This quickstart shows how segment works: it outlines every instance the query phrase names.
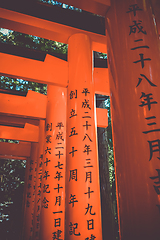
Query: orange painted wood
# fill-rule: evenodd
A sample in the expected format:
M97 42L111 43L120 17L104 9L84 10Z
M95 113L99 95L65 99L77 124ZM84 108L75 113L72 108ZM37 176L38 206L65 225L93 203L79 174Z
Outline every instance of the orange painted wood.
M92 41L92 50L105 53L107 52L106 43L106 37L101 35L79 29L63 25L34 17L23 14L0 8L0 23L1 27L28 34L60 42L65 43L67 44L68 40L68 38L72 35L76 33L85 33L90 36L90 37Z
M112 0L112 5L106 16L106 30L108 45L108 55L110 56L109 67L109 73L111 93L111 104L113 133L115 156L115 163L118 209L120 232L120 239L125 240L143 239L148 240L153 239L158 240L160 235L160 194L159 190L160 186L160 179L159 175L160 165L159 157L160 151L160 94L159 67L160 59L159 36L153 20L151 1L147 0L132 1L120 0Z
M107 109L97 108L96 107L97 122L97 127L99 127L106 128L108 125L108 113Z
M31 143L27 142L12 143L4 142L0 142L0 155L9 155L15 157L17 156L22 157L26 157L24 158L30 157Z
M27 157L23 156L25 157L16 156L8 155L0 155L0 159L7 159L5 160L9 159L20 160L27 160Z
M60 237L59 238L64 240L65 228L65 180L66 158L66 96L67 92L66 88L57 87L52 85L48 85L47 96L48 102L47 107L46 118L45 141L43 159L42 184L41 204L40 225L40 240L52 239Z
M55 85L66 87L67 87L68 83L68 62L65 61L52 56L47 54L44 62L42 62L35 60L28 59L21 57L11 55L2 53L0 53L0 71L2 75L4 75L14 77L21 78L25 80L33 81L46 84L51 83ZM105 95L110 95L109 82L108 73L108 69L106 68L94 68L93 75L94 80L95 84L95 93ZM8 98L3 95L2 94L2 98ZM40 101L40 99L38 99L37 106ZM22 100L25 97L21 97ZM54 70L53 68L54 65Z
M1 101L0 108L0 113L4 113L10 115L14 115L27 117L38 118L44 119L46 116L46 107L47 99L45 95L29 90L26 97L13 95L7 94L0 94L0 103Z
M111 5L111 1L109 0L92 0L99 3L100 3L104 5L110 6ZM106 14L106 13L105 12L105 14Z
M0 126L0 138L5 139L15 140L24 141L34 142L38 142L39 132L39 127L26 123L24 128L9 127L5 126Z
M39 119L35 119L27 118L27 116L23 117L19 117L11 115L12 116L8 115L5 115L5 113L0 113L3 115L0 115L0 125L11 126L15 127L19 127L23 128L25 125L25 123L27 123L37 126L39 126Z
M109 83L108 68L94 68L93 75L94 82L95 88L95 93L99 94L104 95L110 96L110 88Z
M99 169L98 165L97 142L96 134L95 103L94 85L92 77L92 58L91 43L89 37L83 34L76 34L71 36L68 43L69 78L67 108L67 152L66 175L66 234L65 238L68 240L93 238L93 236L100 240L102 239L101 216L100 190L99 181Z
M0 118L0 124L7 126L10 126L23 128L27 122L28 123L37 126L39 125L39 120L30 119L26 118L17 117L1 115ZM97 120L97 127L107 127L108 125L108 121L107 112L105 108L104 110L102 109L96 108ZM11 102L11 98L10 101L8 101L12 103L12 107L10 107L10 104L6 107L6 109L9 108L13 111L13 106L17 111L16 106L14 106L12 100ZM3 95L5 98L6 94L0 94L0 99L1 97L3 101ZM19 96L18 96L16 96L17 101L19 97L21 99L23 98ZM105 93L101 91L100 91L97 93ZM10 99L10 95L6 95L9 97ZM14 98L15 96L12 96L14 100ZM6 105L7 101L6 103L5 101L5 107ZM12 112L13 115L15 112ZM24 115L27 117L27 114ZM19 102L18 100L17 102Z
M59 85L65 87L67 86L68 67L68 63L65 61L55 57L47 54L44 62L35 60L7 54L3 53L0 53L0 72L1 74L26 80L38 82L47 84L50 83L57 85Z
M36 175L35 194L35 200L34 211L33 234L33 240L39 240L40 236L39 237L40 231L40 223L41 205L41 197L42 193L44 190L44 186L42 186L42 172L44 164L43 158L45 139L45 120L40 120L39 129L39 139L38 146L37 165Z

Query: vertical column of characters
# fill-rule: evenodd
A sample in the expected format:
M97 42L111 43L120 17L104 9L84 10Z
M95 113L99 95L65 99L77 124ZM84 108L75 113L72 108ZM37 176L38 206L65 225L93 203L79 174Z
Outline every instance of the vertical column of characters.
M66 155L65 151L66 151L65 145L66 133L66 124L63 118L62 119L60 115L59 120L55 126L56 131L55 132L56 139L55 152L55 159L54 164L55 172L54 176L55 182L54 189L55 193L54 206L54 212L53 210L54 218L54 229L52 234L53 234L52 238L55 239L64 239L64 227L65 217L64 219L65 213L65 165L66 159L65 155ZM63 109L63 110L67 111L64 109Z
M87 240L94 239L102 240L101 217L100 190L99 185L99 170L97 152L97 146L95 114L95 104L93 83L92 76L92 58L91 43L89 37L83 34L76 34L71 36L68 43L69 45L68 52L69 74L67 117L67 153L66 176L66 239L83 239Z
M66 156L65 151L66 123L66 90L63 88L49 85L47 91L47 96L48 100L47 107L46 120L45 137L45 141L43 157L42 185L41 198L41 210L40 221L41 225L40 230L40 239L44 240L47 239L64 239L64 230L65 208L65 160Z
M35 200L34 217L34 231L33 238L34 240L38 240L39 238L40 224L40 220L41 204L41 200L42 182L42 177L43 159L44 142L45 136L45 120L40 120L39 127L39 136L38 149L37 166L36 182L36 186L35 191L36 191L35 196Z
M115 164L117 191L118 208L120 229L120 238L125 240L130 239L158 239L160 232L159 223L160 225L160 217L159 213L160 207L160 189L159 165L160 143L159 136L160 128L159 124L160 120L159 107L160 96L159 91L159 77L158 72L160 59L159 38L156 27L156 20L152 10L151 1L113 0L112 6L106 15L106 31L107 39L109 72L111 92L111 108L113 120L113 135L115 150Z
M82 117L82 125L84 129L84 136L82 140L83 142L83 151L85 162L84 168L85 172L85 176L84 180L86 184L87 188L87 191L83 194L86 194L88 200L87 203L85 210L85 214L87 217L86 223L88 232L89 233L85 235L88 236L84 239L86 240L93 239L97 238L97 237L93 230L95 229L95 225L97 225L96 220L96 211L94 211L94 207L97 205L95 202L97 195L95 192L95 181L98 180L95 176L96 176L97 172L95 171L97 166L95 165L97 164L95 160L97 160L96 151L94 150L97 146L95 144L96 132L92 129L95 127L94 124L94 114L93 116L94 108L94 93L92 89L92 85L88 87L88 84L84 84L83 89L83 91L81 88L81 94L83 114Z
M38 147L37 143L32 143L31 146L31 154L30 159L28 159L26 172L27 174L27 182L25 183L26 185L27 191L26 189L26 194L25 199L26 197L25 204L24 218L23 229L23 239L25 240L29 240L33 239L33 229L34 215L35 197L35 185L36 171L35 171L37 167L37 153Z
M137 14L140 10L142 14L145 11L137 4L133 4L128 6L128 11L126 11L126 14L130 14L133 24L129 26L129 38L131 38L133 42L133 47L130 48L131 52L135 52L135 55L139 55L139 59L132 63L140 65L140 70L138 79L136 87L138 92L140 101L139 107L141 107L141 111L145 110L144 118L146 121L145 131L141 132L146 136L148 141L149 155L148 159L153 161L154 152L160 152L160 141L159 137L160 127L157 127L157 118L158 112L155 111L158 103L156 96L155 98L157 85L155 83L157 79L149 75L147 69L150 68L151 70L151 65L149 65L150 61L154 61L151 58L150 47L147 34L149 33L146 30L143 25L142 17L137 19ZM152 163L152 167L156 168L153 176L149 178L155 182L153 186L156 194L157 194L157 202L154 204L158 207L157 211L160 212L160 196L159 198L160 192L160 164ZM158 160L160 159L157 156ZM138 65L137 68L138 70Z

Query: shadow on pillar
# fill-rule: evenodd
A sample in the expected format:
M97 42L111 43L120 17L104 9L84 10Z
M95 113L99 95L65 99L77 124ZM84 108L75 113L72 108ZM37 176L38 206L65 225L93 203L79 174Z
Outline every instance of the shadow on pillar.
M102 226L103 240L117 240L119 239L117 218L117 214L115 186L115 181L113 181L112 186L110 185L109 176L109 164L108 147L107 128L97 128L98 145L98 149L100 180L101 204L102 214ZM104 95L101 99L99 94L96 103L97 107L105 108L104 107Z

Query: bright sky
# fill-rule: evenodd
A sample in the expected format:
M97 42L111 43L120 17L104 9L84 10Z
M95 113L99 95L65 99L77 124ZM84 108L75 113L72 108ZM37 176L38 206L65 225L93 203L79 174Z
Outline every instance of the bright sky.
M5 35L7 35L11 32L13 31L7 29L1 28L0 27L0 32L4 34Z

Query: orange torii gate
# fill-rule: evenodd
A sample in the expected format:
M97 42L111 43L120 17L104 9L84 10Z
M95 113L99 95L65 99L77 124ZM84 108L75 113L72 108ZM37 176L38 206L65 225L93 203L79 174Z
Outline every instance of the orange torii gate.
M46 110L45 147L43 151L47 167L42 170L44 193L42 197L42 213L40 217L41 228L36 231L34 226L30 239L64 239L64 231L61 214L64 214L62 208L59 208L63 203L62 191L64 190L61 184L64 162L60 162L65 153L65 139L66 141L66 154L68 165L66 163L66 210L66 239L102 239L101 230L95 227L101 225L100 215L100 205L98 185L98 173L96 146L94 106L94 93L107 95L111 92L111 102L113 122L113 131L115 154L115 163L120 239L125 240L140 239L159 239L160 230L159 226L160 220L159 212L160 206L160 192L159 161L160 145L158 124L159 120L159 113L158 106L160 98L158 87L159 81L158 71L159 67L159 17L157 11L159 5L156 1L130 0L93 0L81 1L65 0L64 2L105 17L105 25L101 31L101 23L98 29L91 29L85 18L85 14L81 15L70 12L67 16L65 10L50 8L38 3L24 2L17 7L8 0L0 4L1 19L0 19L1 27L58 41L68 44L68 63L49 55L42 61L28 59L21 56L10 55L4 52L0 53L0 71L3 75L22 78L31 81L35 81L49 84L48 105L50 109ZM55 189L58 193L52 201L56 207L51 218L51 212L47 212L50 200L47 199L47 195L51 191L48 187L49 183L44 181L48 179L50 174L49 163L58 158L57 165L52 166L52 170L57 167L58 171L54 172L57 185ZM108 82L108 69L92 69L92 51L108 53L110 88ZM56 126L53 115L55 105L51 96L59 92L60 107L66 96L67 110L63 112L63 117L56 112L58 121ZM54 144L50 144L50 134L54 139ZM82 26L77 25L78 19L82 21ZM59 17L59 13L64 14L64 19ZM53 153L56 158L49 159ZM82 188L78 180L83 181ZM94 18L90 17L93 26ZM100 22L104 22L104 18L100 18ZM96 199L92 198L96 191ZM80 45L82 51L77 51ZM46 221L52 222L52 230L50 224ZM66 140L62 133L66 134ZM93 167L94 171L88 170ZM23 142L25 138L20 138Z
M12 90L9 95L4 92L0 94L1 103L0 112L1 116L0 117L1 131L0 129L1 134L0 138L18 140L19 144L13 143L0 142L1 153L0 158L13 159L27 160L27 164L25 180L24 199L23 208L24 212L23 237L25 239L29 239L33 225L33 218L35 210L35 203L37 192L36 185L37 173L37 169L39 165L38 156L43 153L43 135L45 124L46 110L47 100L46 96L35 92L29 91L26 97L24 96L12 95Z
M47 160L51 162L51 156L46 154L46 164L44 167L42 160L43 151L46 151L46 147L44 147L45 140L47 148L50 151L48 147L48 142L50 142L51 135L48 135L48 131L46 128L46 138L45 135L45 124L44 120L51 118L51 124L58 124L57 116L55 118L55 113L60 109L65 108L61 113L61 117L64 121L64 125L66 122L65 117L66 99L66 93L61 102L60 100L62 92L62 88L49 86L47 98L46 96L35 92L29 91L26 97L22 96L11 95L12 91L8 94L4 93L0 94L1 105L0 110L1 115L0 122L0 138L19 140L19 144L4 143L0 143L1 153L0 158L27 159L27 163L24 199L24 218L23 239L27 239L31 238L35 239L39 239L39 229L41 231L40 236L45 239L47 233L45 223L51 228L50 233L53 233L53 226L48 224L47 220L51 214L51 220L53 223L53 211L57 207L47 207L48 213L47 215L41 206L47 206L44 200L49 201L54 201L54 194L49 190L45 191L50 193L51 199L45 197L44 193L41 189L42 187L50 185L51 190L51 185L55 185L54 177L57 173L52 171L53 167L49 166L49 171L53 179L46 184L45 179L41 178L47 172ZM97 116L100 115L97 119L98 126L104 127L106 123L107 112L103 109L97 109ZM65 211L65 189L63 189L63 206L61 201L61 210ZM43 227L40 228L40 212L41 214L41 218L46 219L46 221L43 220ZM61 217L61 225L64 233L64 218ZM64 178L62 184L63 188L65 187L65 174L63 173ZM56 151L56 142L49 145L54 146ZM50 125L46 125L47 129L51 127ZM55 104L58 98L59 104ZM63 163L65 169L65 157ZM42 192L41 197L40 199L40 191ZM63 145L65 149L66 143ZM53 160L51 164L55 164ZM46 230L42 230L44 226ZM52 98L52 104L50 103ZM55 109L55 105L57 109ZM50 129L49 132L51 134Z

